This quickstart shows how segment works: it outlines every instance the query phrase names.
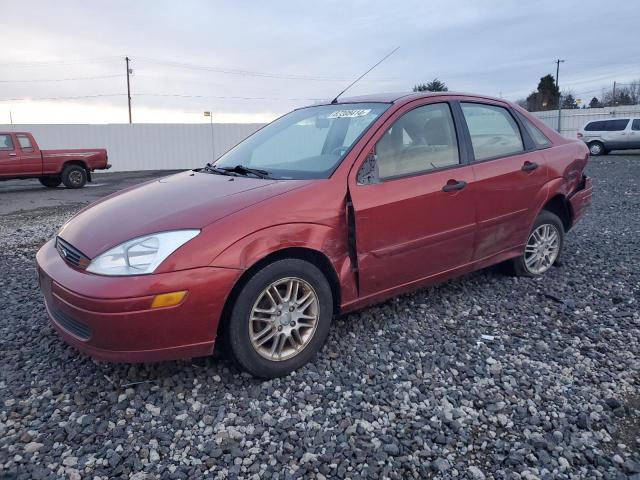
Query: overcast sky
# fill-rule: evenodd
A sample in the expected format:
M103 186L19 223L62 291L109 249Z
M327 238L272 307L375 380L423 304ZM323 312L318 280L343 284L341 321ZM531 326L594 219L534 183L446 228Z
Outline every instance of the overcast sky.
M401 49L348 93L353 94L410 90L414 84L439 77L451 90L486 94L516 100L534 90L540 77L555 72L555 58L566 59L560 70L560 86L587 102L615 81L628 82L640 78L640 51L638 23L640 3L584 0L520 1L338 1L312 2L286 1L254 2L174 1L3 1L3 47L0 51L0 123L9 123L9 110L15 123L118 123L127 121L125 55L131 57L134 122L204 122L203 110L213 110L215 122L264 122L296 107L332 97L397 45Z

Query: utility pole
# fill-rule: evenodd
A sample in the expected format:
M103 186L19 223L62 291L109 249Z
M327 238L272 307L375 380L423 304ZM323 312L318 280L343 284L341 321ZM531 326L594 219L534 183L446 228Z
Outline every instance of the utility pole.
M209 117L210 121L211 141L211 148L212 158L211 162L212 164L215 160L214 139L214 132L212 119L213 117L213 112L211 111L205 111L204 114L205 117Z
M12 127L13 125L12 113L10 109L9 113L10 119L10 123Z
M129 56L125 57L126 63L127 86L128 110L129 120L130 125L132 122L131 103L130 82L130 76L131 70L129 66L130 61Z
M612 101L614 107L616 104L616 81L614 81L613 86L612 97L613 95Z
M558 89L559 93L558 94L558 119L557 130L560 135L561 132L561 111L562 107L561 102L562 98L559 85L559 69L560 63L564 63L565 60L557 59L555 63L557 64L556 77L556 85Z

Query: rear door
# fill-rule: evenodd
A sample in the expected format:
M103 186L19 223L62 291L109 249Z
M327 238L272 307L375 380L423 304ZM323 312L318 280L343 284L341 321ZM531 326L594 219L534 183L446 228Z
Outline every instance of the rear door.
M460 103L464 117L470 142L472 147L476 220L478 224L474 254L474 260L484 259L519 246L523 244L528 235L536 197L547 181L547 172L546 163L542 152L538 150L528 134L523 129L508 105L483 100L482 102L464 101Z
M459 145L452 107L447 101L433 99L428 103L422 100L404 106L387 120L365 148L363 157L356 162L349 178L349 189L353 205L355 221L355 236L359 270L361 297L389 290L443 273L469 263L472 255L475 224L475 214L472 189L474 183L472 168L466 161L465 146Z
M29 136L25 134L18 133L15 135L17 143L17 150L19 154L21 167L22 172L26 175L38 176L42 174L42 158L40 153Z
M0 177L4 177L17 175L21 173L20 166L19 157L15 147L15 143L11 134L5 133L0 133Z

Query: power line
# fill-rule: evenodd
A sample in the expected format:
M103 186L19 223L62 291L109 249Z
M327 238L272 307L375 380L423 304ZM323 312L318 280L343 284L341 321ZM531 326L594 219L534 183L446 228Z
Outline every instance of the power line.
M97 63L114 62L122 58L118 56L110 56L108 57L103 57L84 59L68 60L41 61L8 63L0 64L0 67L15 68L22 68L46 66L60 66L69 65L90 64Z
M312 75L290 74L282 74L229 68L225 67L200 65L169 61L165 61L144 57L136 57L136 61L193 70L206 71L233 75L283 79L292 80L322 81L333 82L339 82L351 80L349 78L341 77L333 77Z
M0 83L29 83L52 82L79 81L82 80L92 80L113 78L125 76L121 74L112 74L114 75L109 75L86 77L72 77L68 78L48 79L35 79L27 80L23 79L17 80L0 80Z
M9 102L32 101L39 101L44 100L48 101L65 100L81 99L90 98L113 97L122 96L127 96L123 93L114 93L112 94L100 94L86 95L70 96L48 97L34 97L12 98L8 98L0 99L0 102Z
M161 97L188 98L198 98L217 99L240 100L264 100L287 101L324 101L329 99L315 98L289 98L267 97L256 97L234 96L225 96L203 95L172 94L149 93L140 93L132 95L134 96Z

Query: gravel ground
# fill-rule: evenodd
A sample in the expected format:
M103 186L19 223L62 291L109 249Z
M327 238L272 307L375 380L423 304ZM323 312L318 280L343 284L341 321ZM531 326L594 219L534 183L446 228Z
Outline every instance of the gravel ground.
M64 344L47 323L33 268L35 251L78 206L18 213L0 217L0 330L0 477L11 478L296 478L364 477L415 478L640 478L640 315L638 311L640 232L640 157L612 155L589 165L596 189L594 209L568 236L563 264L539 280L508 277L492 268L337 319L327 344L314 363L282 380L260 381L235 371L224 359L204 359L149 365L116 365L94 362Z

